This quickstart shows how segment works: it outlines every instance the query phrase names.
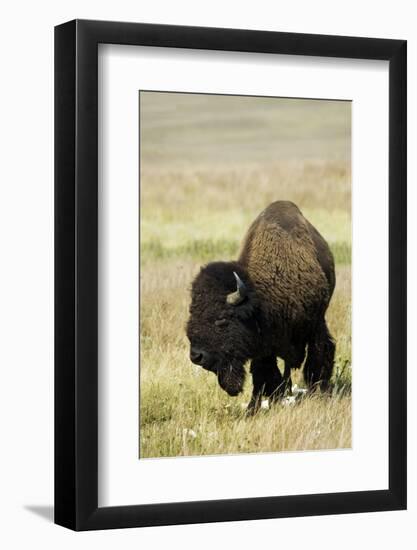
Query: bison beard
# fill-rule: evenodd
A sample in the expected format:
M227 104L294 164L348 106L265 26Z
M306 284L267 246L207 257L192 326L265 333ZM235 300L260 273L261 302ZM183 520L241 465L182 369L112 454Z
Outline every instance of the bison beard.
M231 362L228 366L224 367L220 367L217 372L218 380L220 387L225 391L231 396L237 396L243 389L244 382L245 378L245 371L243 366L241 363Z

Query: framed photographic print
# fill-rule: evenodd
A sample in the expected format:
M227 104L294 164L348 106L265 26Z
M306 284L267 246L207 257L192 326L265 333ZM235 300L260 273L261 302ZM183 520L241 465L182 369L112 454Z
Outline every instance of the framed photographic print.
M393 510L406 508L406 41L394 40L76 20L55 28L55 522L75 530L82 530Z

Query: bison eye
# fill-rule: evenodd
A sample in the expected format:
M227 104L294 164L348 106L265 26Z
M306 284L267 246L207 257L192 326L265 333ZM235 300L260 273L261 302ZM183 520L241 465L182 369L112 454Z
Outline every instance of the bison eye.
M215 321L215 325L220 327L226 325L228 323L227 319L220 319Z

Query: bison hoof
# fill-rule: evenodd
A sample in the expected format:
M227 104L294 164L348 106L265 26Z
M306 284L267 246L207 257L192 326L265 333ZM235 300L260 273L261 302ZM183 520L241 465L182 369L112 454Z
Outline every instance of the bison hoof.
M246 415L248 416L252 416L254 415L260 410L261 406L261 399L259 398L256 399L252 398L247 407L246 411Z
M273 402L271 400L258 398L254 399L252 397L251 401L248 406L246 411L248 415L252 415L259 411L261 409L265 410L269 410L270 406Z

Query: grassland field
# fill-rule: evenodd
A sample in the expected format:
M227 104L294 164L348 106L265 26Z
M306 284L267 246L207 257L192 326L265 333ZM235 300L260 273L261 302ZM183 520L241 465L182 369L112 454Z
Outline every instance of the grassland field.
M140 363L139 458L347 448L351 446L351 231L350 102L246 98L141 92L140 101L140 200ZM215 376L192 364L189 359L189 345L184 330L188 314L191 281L202 265L210 261L235 259L247 228L263 208L278 199L292 200L330 243L336 262L336 289L327 314L328 324L337 346L331 395L312 395L293 405L278 403L252 417L245 415L245 406L250 399L251 383L249 374L242 394L235 398L230 397L219 387ZM296 370L292 381L303 388L302 373Z

